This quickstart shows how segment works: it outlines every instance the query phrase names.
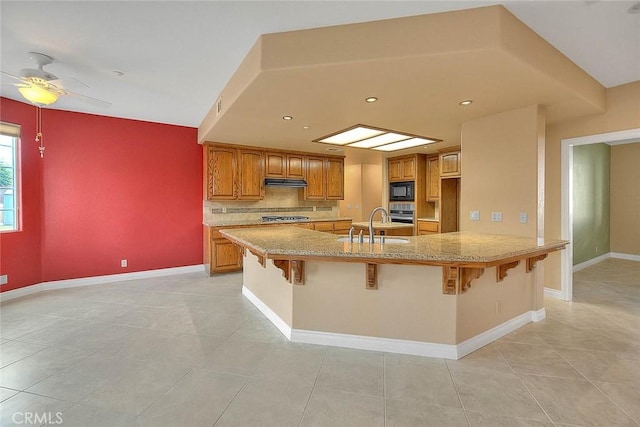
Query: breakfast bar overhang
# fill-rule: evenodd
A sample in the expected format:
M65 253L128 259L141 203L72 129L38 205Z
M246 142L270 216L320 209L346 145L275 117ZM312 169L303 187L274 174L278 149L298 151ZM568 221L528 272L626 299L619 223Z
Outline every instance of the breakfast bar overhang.
M564 249L567 241L463 232L416 236L371 243L348 242L335 235L293 227L265 228L223 230L221 234L244 249L243 293L291 341L457 359L530 322L544 319L543 289L535 284L536 264L551 252Z

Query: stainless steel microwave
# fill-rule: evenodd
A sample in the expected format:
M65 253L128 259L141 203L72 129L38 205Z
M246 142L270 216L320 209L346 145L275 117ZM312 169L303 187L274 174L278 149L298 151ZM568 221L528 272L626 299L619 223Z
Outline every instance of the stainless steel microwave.
M390 183L389 198L390 201L414 201L415 196L414 187L414 181L405 181L403 182L394 182Z

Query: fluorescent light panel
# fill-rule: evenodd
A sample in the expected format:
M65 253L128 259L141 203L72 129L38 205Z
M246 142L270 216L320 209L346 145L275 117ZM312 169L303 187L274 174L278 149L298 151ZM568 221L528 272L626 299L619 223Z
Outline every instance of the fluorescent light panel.
M382 145L400 141L405 140L411 138L410 136L394 133L385 133L380 135L348 145L351 147L364 148L369 148L376 147Z
M363 125L357 125L340 132L336 133L323 138L312 141L358 148L373 149L383 151L394 151L439 142L440 140L425 138L413 135L377 128L370 127Z
M392 151L409 148L415 147L417 146L431 144L437 141L427 139L419 138L413 138L377 147L375 147L372 149L383 151Z
M349 144L355 142L359 141L379 135L384 133L384 131L380 130L363 127L357 127L346 131L336 134L318 141L319 142L341 145Z

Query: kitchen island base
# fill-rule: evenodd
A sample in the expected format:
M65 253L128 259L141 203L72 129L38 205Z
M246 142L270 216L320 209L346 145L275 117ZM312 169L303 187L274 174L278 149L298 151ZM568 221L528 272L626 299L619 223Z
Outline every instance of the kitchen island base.
M443 271L442 266L395 264L376 264L377 290L367 287L367 264L318 260L307 260L304 264L304 284L294 284L283 275L283 270L270 259L262 259L247 250L244 256L243 293L290 341L453 359L459 359L532 321L537 322L545 318L541 291L536 289L535 275L540 271L529 271L525 262L515 265L498 282L499 266L486 268L483 274L473 280L473 285L466 292L456 295L445 294L442 287Z

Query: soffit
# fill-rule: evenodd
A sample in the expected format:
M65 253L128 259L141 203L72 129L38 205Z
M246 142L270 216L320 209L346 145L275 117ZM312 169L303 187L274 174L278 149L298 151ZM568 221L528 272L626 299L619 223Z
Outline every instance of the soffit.
M199 127L199 141L205 140L318 152L325 152L327 146L310 140L359 123L443 139L443 143L435 144L426 150L405 150L395 153L426 152L458 144L461 124L474 118L535 104L546 106L548 123L603 111L605 104L603 87L502 7L497 6L468 10L265 35L259 39L221 94L223 109L219 116L213 109ZM470 107L462 108L457 103L465 99L475 100ZM380 101L367 105L363 99L375 95ZM295 120L283 121L282 115L291 115Z

